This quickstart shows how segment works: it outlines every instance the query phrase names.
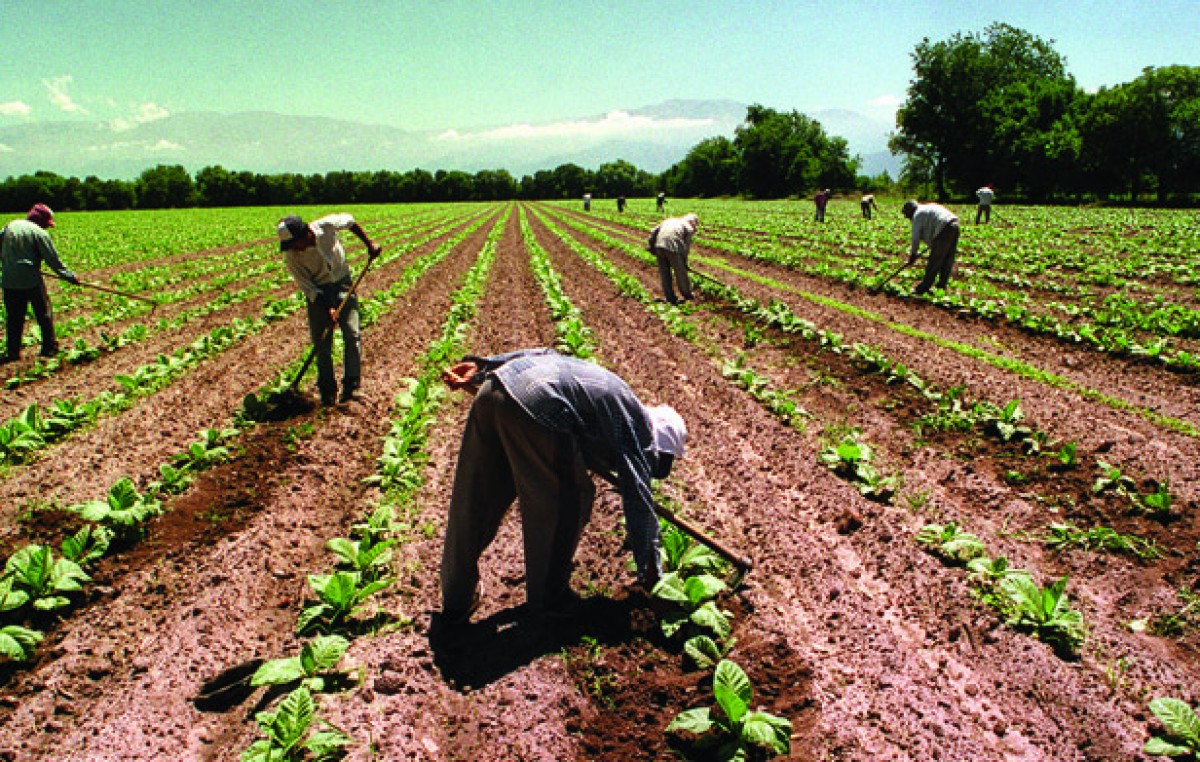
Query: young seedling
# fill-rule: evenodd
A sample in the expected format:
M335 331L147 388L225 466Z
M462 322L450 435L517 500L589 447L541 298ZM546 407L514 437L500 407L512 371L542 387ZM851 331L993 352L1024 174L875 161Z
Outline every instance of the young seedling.
M1150 701L1149 708L1162 724L1166 732L1164 736L1152 736L1143 749L1147 755L1160 756L1200 758L1200 719L1192 708L1183 701L1168 697L1161 697Z
M686 659L698 669L705 670L712 670L729 653L737 642L737 638L729 637L720 643L707 635L700 634L686 640L683 648Z
M328 688L345 683L346 673L336 668L349 646L349 641L339 635L319 636L304 644L298 656L274 660L264 663L251 678L251 686L274 685L286 685L300 680L302 686L313 692L321 692Z
M310 691L302 686L291 693L282 701L277 712L261 712L256 715L256 722L267 737L256 741L240 755L242 762L315 762L339 758L352 740L331 724L316 717L316 707ZM315 722L326 726L328 730L312 731Z
M82 566L102 558L107 551L113 537L113 532L105 526L86 524L79 531L63 540L61 544L62 556Z
M1152 541L1131 535L1123 535L1108 527L1098 526L1083 531L1070 524L1050 524L1049 533L1045 540L1047 547L1058 550L1073 546L1081 547L1086 550L1103 550L1131 555L1143 560L1154 560L1163 557L1163 551Z
M339 565L359 574L362 580L372 582L381 579L389 572L392 558L391 547L396 543L395 539L373 541L368 536L355 540L338 537L327 540L327 548L337 556Z
M819 453L819 460L838 475L854 484L861 494L870 499L889 504L896 489L896 477L882 477L873 465L873 452L867 444L859 440L856 434L852 433L843 438L837 445L826 447Z
M1071 609L1065 591L1068 578L1064 576L1047 588L1041 588L1028 576L1011 575L1002 581L1000 587L1012 606L1008 624L1018 629L1029 631L1037 638L1049 644L1062 654L1074 656L1083 642L1086 633L1082 616L1078 611Z
M1133 493L1134 504L1136 508L1159 520L1164 520L1170 517L1173 499L1169 489L1169 481L1158 483L1154 491L1146 494Z
M933 524L927 525L917 532L915 538L918 543L930 548L945 559L953 563L964 564L971 560L985 555L986 549L981 539L973 534L961 530L955 522L949 522L945 524Z
M666 732L675 735L691 748L715 749L715 759L730 762L789 754L790 748L791 722L760 710L750 711L753 698L753 687L744 671L732 661L721 660L714 670L713 689L717 710L707 707L691 709L678 714L667 727Z
M5 606L10 606L14 599L19 600L23 596L37 611L53 611L70 605L70 600L65 594L82 590L82 584L91 580L77 563L66 558L55 559L49 547L38 545L27 545L16 551L7 561L3 575L6 580L11 579L11 591L4 595Z
M0 654L10 660L15 661L26 661L31 658L35 649L45 636L41 633L18 625L8 625L0 628Z
M723 581L709 574L700 574L685 578L675 571L663 575L652 591L653 596L675 604L673 609L662 616L660 626L665 636L671 638L687 629L693 632L711 634L722 640L731 634L730 614L717 608L714 598L728 588Z
M338 629L346 627L349 619L360 612L369 597L391 585L393 579L381 579L365 583L357 572L338 571L327 575L308 575L309 586L319 596L316 603L303 609L298 617L297 633L302 635L314 632L330 633Z
M121 539L137 539L143 531L142 524L149 519L161 513L162 507L160 502L151 495L140 495L130 478L124 476L112 486L104 500L90 501L70 507L69 510L78 514L81 518L107 526Z
M1100 494L1111 491L1124 496L1136 491L1136 485L1133 479L1123 474L1121 469L1102 460L1098 460L1097 464L1101 471L1101 476L1094 482L1093 493Z

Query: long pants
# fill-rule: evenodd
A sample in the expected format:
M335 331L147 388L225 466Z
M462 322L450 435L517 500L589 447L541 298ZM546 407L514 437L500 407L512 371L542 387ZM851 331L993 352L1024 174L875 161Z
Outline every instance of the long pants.
M985 218L986 222L990 223L991 204L987 205L979 205L977 209L977 213L975 221L975 224L980 224L981 218Z
M937 288L942 289L946 288L954 265L960 232L960 226L958 222L950 222L929 244L929 258L923 278L919 285L914 289L914 293L923 294L929 291L936 281Z
M318 374L317 385L323 399L336 395L337 391L332 355L333 332L326 330L332 327L328 308L309 301L306 307L311 339L316 348L316 362ZM343 386L349 390L359 387L361 373L360 318L357 297L352 295L339 315L338 324L342 332L344 351Z
M677 285L683 299L688 300L693 298L688 269L688 252L676 253L663 248L656 247L655 254L664 296L668 302L674 304L678 302L672 286L672 270L674 274L674 280Z
M862 204L861 209L863 218L868 220L872 219L872 210L870 204Z
M817 207L815 211L814 221L821 222L825 222L825 207Z
M41 355L51 356L57 353L57 344L52 317L52 309L44 282L38 286L30 289L3 289L3 295L6 312L6 356L10 359L18 359L21 353L23 332L27 311L31 306L41 333Z
M443 611L453 613L467 612L478 594L480 557L494 539L513 499L519 500L525 559L526 599L531 609L551 608L568 593L573 560L584 527L590 519L595 489L573 436L552 431L529 416L496 381L489 379L479 389L466 423L454 478L441 569Z

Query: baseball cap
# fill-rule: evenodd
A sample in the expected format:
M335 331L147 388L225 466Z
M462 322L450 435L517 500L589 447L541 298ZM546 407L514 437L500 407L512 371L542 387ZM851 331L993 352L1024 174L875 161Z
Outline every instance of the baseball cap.
M683 457L685 445L687 433L686 426L682 418L674 409L666 404L645 408L651 421L653 441L651 450L668 453L676 457Z
M55 227L52 210L46 205L42 203L38 203L31 208L27 215L27 220L45 228Z
M285 251L293 247L295 240L306 236L306 232L308 228L299 215L288 215L281 219L277 225L277 233L280 240L280 251Z

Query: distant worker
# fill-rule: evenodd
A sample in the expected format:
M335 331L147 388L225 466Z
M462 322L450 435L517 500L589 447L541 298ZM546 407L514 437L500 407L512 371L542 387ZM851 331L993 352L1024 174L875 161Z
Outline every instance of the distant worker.
M619 213L624 212L626 205L626 200L623 195L617 197L617 208Z
M923 279L914 290L914 295L926 294L934 284L940 289L946 288L954 265L960 231L959 218L945 207L935 203L918 204L915 200L907 200L902 207L902 214L912 222L911 246L908 265L916 261L920 244L924 242L928 247L928 261Z
M650 232L647 248L656 256L664 296L669 303L678 305L679 299L675 295L672 285L672 270L683 301L690 301L693 297L688 270L688 257L692 239L698 229L698 216L693 212L680 217L665 219Z
M351 272L338 231L349 230L366 245L368 261L373 261L381 252L350 213L335 213L320 218L307 225L298 215L287 215L277 223L277 232L287 268L307 300L307 315L311 339L316 348L317 382L322 404L326 406L351 400L361 381L360 317L357 297L349 294L352 284ZM336 323L341 329L344 347L342 393L339 399L332 357L333 333L331 329Z
M0 231L0 277L6 314L6 351L0 361L6 363L18 360L21 354L24 325L28 309L32 309L41 334L41 357L54 357L58 352L51 307L41 268L43 261L62 279L74 285L79 285L79 280L73 272L63 264L47 230L55 226L52 210L44 204L38 203L31 208L25 219L12 221Z
M981 224L981 217L990 224L991 208L995 195L993 186L989 184L982 187L975 192L978 199L978 204L975 224Z
M649 591L660 577L659 528L651 481L668 477L675 460L683 456L687 432L682 416L667 405L645 406L624 380L599 365L544 348L523 350L485 358L468 356L441 375L448 387L476 392L463 433L453 482L441 564L442 608L438 629L447 634L467 623L481 601L479 559L495 537L514 498L521 508L527 608L533 613L569 616L579 598L569 585L575 552L591 513L595 490L589 470L613 484L620 493L627 533L640 584Z
M588 193L583 194L583 208L585 212L590 211L591 202L592 198L592 194Z
M825 222L826 207L831 194L829 188L818 191L814 198L815 206L815 215L814 220L818 222Z
M664 213L667 202L665 192L658 192L656 199L656 211L659 213Z
M864 194L860 200L860 205L863 218L868 220L872 219L872 210L877 211L879 210L873 194Z

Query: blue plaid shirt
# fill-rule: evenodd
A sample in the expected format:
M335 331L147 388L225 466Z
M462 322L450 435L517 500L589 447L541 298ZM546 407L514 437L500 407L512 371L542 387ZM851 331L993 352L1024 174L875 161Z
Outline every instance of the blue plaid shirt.
M651 467L647 454L653 442L651 423L644 407L624 380L597 364L558 354L552 349L545 348L518 351L485 358L466 357L480 367L479 381L490 375L502 385L511 398L535 420L549 429L574 436L589 467L615 484L621 496L628 534L640 580L656 579L660 573L659 552L659 526L651 490Z

